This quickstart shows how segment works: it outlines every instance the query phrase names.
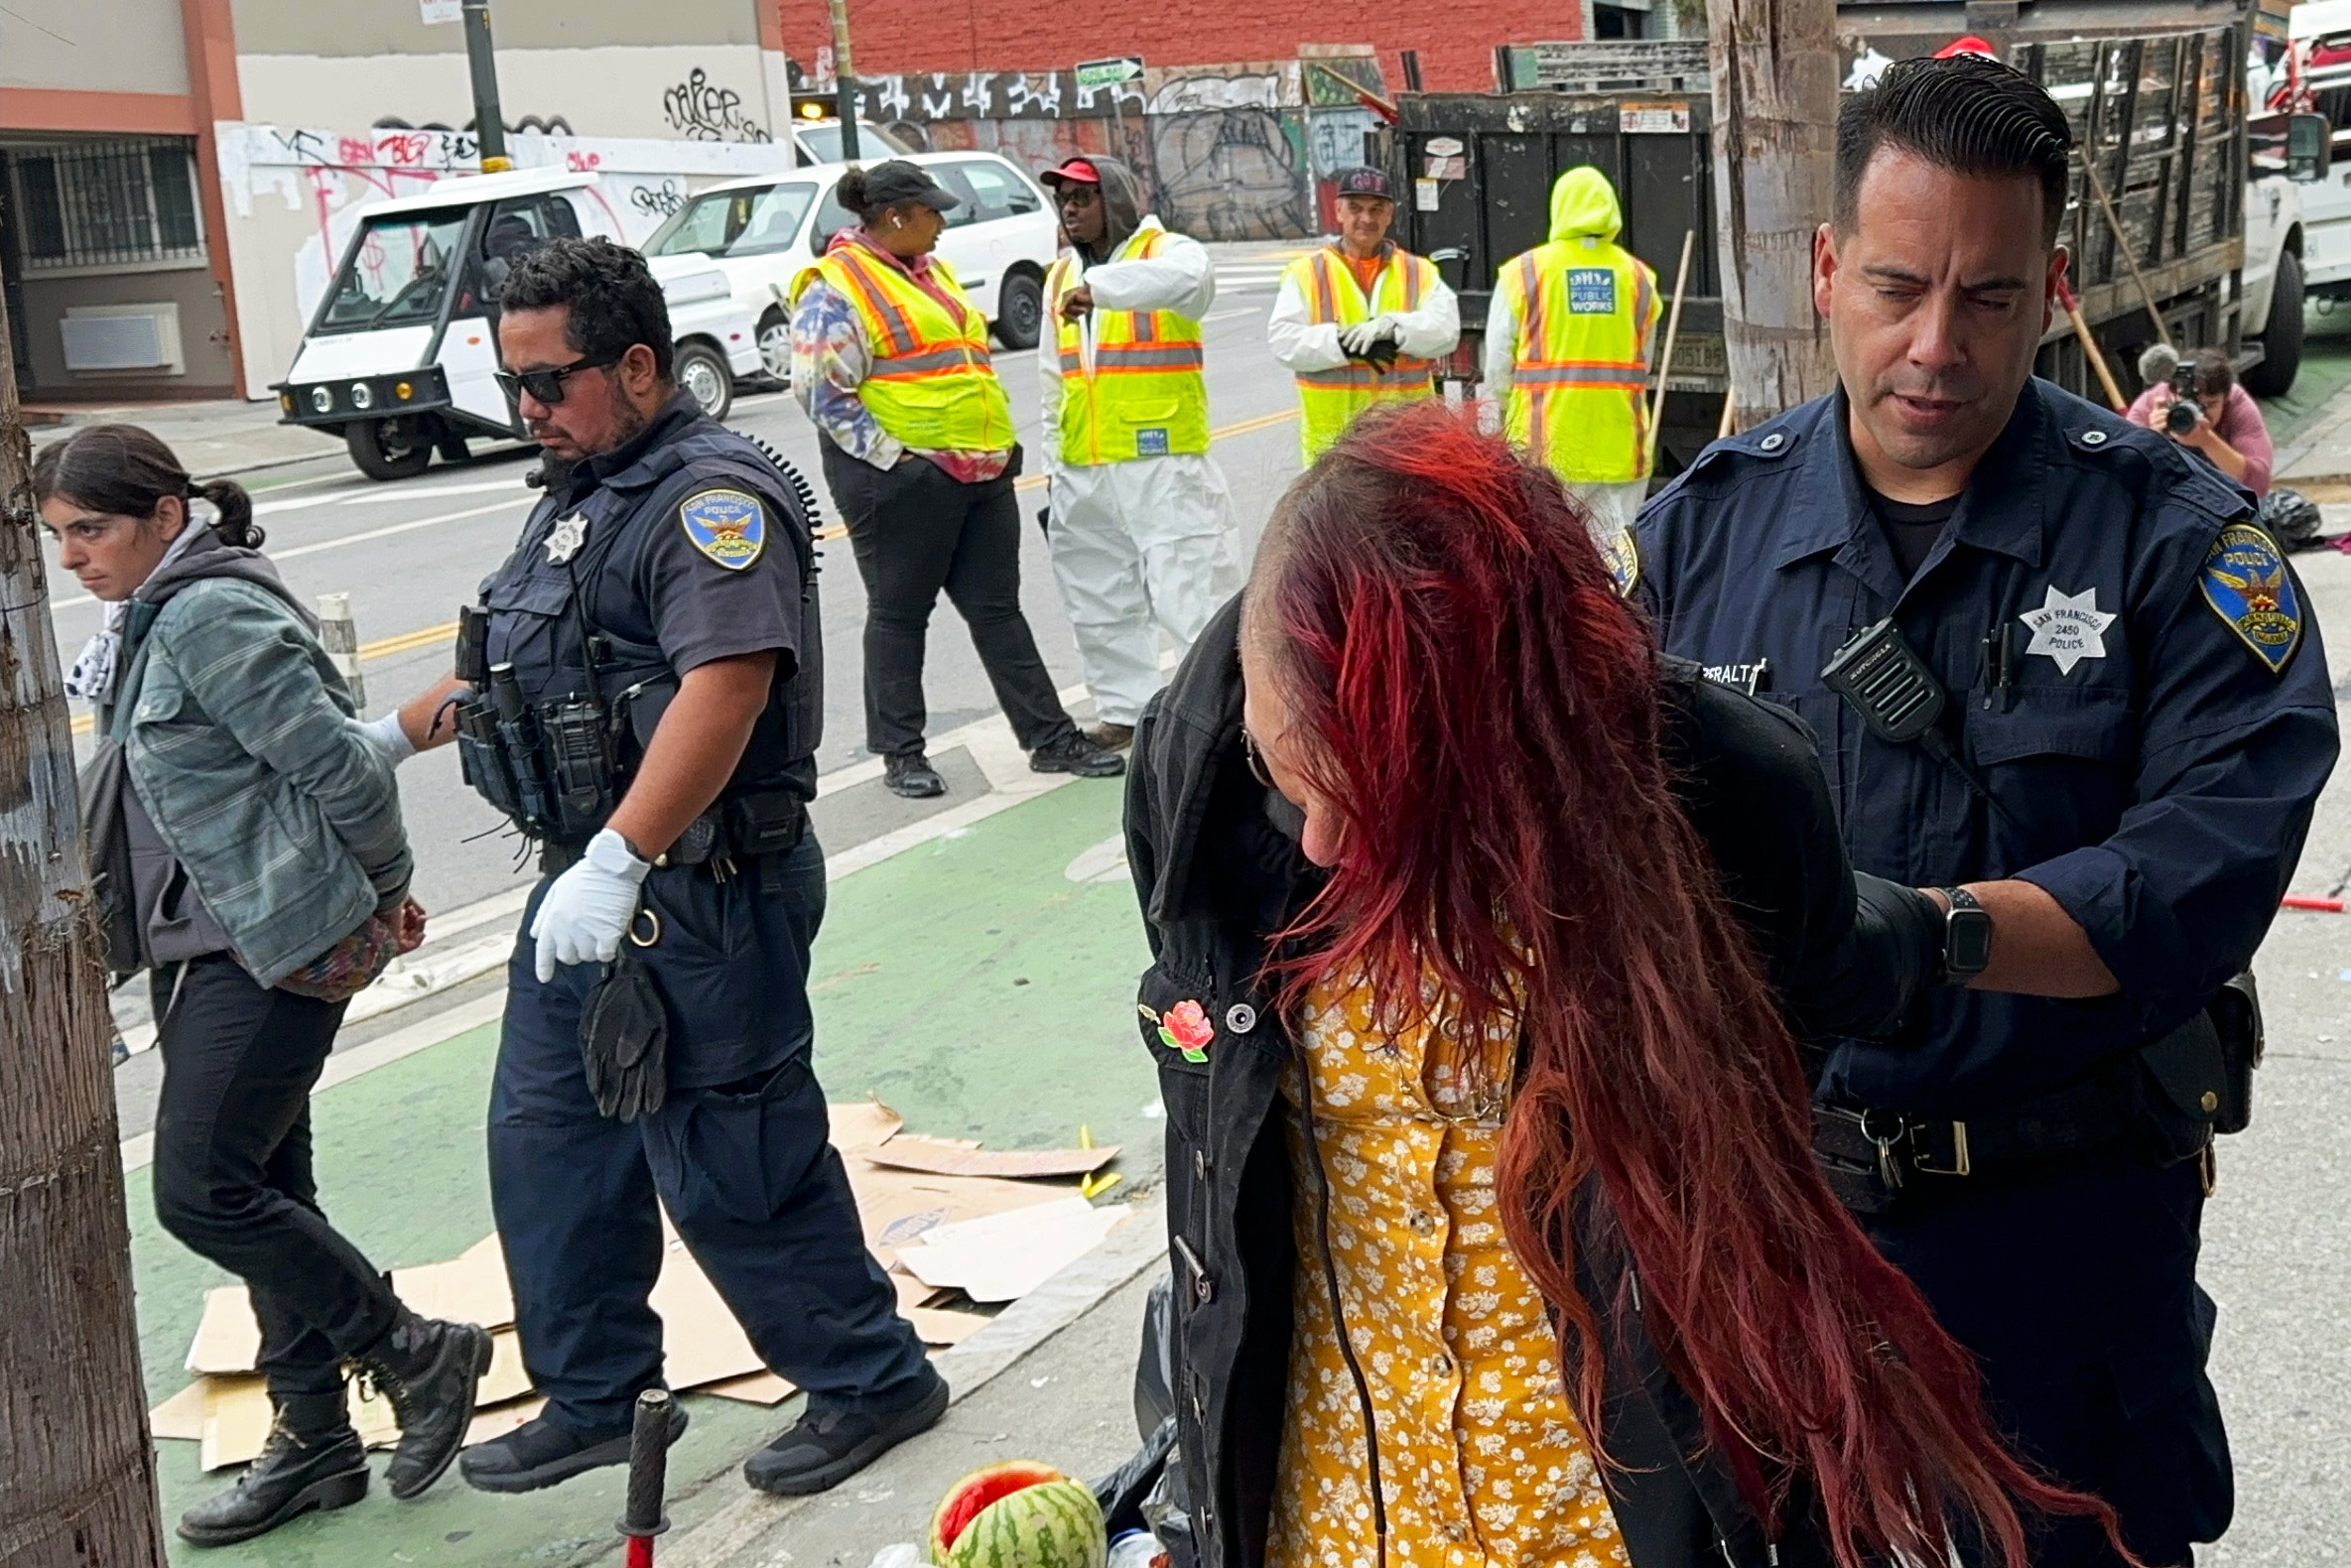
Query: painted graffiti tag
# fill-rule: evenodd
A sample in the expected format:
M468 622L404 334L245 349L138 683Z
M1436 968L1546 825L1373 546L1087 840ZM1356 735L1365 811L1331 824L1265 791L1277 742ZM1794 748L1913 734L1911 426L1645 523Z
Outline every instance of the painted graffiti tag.
M704 68L694 67L687 80L669 88L663 96L664 121L691 140L766 142L772 139L766 129L743 115L740 93L713 83Z
M675 214L684 204L685 193L676 180L666 180L657 184L638 184L629 190L628 198L634 209L647 215L666 218Z

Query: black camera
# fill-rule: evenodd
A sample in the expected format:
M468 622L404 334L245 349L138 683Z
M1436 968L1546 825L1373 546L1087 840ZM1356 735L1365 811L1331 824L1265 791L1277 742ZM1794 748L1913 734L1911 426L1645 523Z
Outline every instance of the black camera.
M2194 365L2184 362L2173 368L2169 380L2173 400L2165 410L2165 431L2173 437L2184 436L2194 429L2200 412Z

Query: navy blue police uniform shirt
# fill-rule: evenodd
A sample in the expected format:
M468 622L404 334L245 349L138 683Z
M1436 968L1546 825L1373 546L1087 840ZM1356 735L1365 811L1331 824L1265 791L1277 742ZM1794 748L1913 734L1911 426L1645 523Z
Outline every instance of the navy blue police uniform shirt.
M676 471L649 477L647 464L660 449L700 433L739 441L702 413L691 395L680 390L641 432L612 453L584 459L552 487L528 520L514 555L482 586L493 614L490 661L513 660L526 694L536 699L558 691L534 688L533 669L548 688L578 689L577 634L569 606L575 577L586 597L588 621L606 636L650 649L678 677L715 660L771 651L778 654L777 683L793 676L803 647L801 563L784 529L807 526L798 505L756 450L741 442L744 464L715 469L692 458ZM814 756L794 757L787 771L806 796L814 795ZM612 514L581 526L577 519L598 510L597 491Z
M1844 1103L1962 1118L2052 1091L2179 1025L2250 960L2276 912L2338 747L2333 694L2307 595L2275 544L2253 523L2251 495L2173 444L2034 377L1914 580L1902 573L1853 463L1840 392L1715 446L1653 500L1613 555L1621 586L1649 608L1664 648L1793 711L1812 728L1855 867L1918 887L2017 877L2044 888L2080 926L2121 986L2117 996L2072 1002L1953 988L1934 993L1920 1034L1896 1043L1840 1042L1829 1056L1821 1092ZM1988 810L1959 771L1922 748L1883 741L1819 678L1831 655L1856 632L1889 615L1948 692L1943 731L2004 811Z

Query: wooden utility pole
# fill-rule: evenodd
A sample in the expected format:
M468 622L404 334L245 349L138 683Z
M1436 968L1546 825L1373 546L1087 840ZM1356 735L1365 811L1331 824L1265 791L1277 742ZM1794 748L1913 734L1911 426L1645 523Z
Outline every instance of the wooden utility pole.
M108 1049L112 1031L78 845L73 754L32 497L30 450L19 416L5 309L0 311L0 1568L161 1568L165 1561L134 1318L124 1188Z
M1707 0L1719 268L1734 428L1742 430L1833 388L1835 376L1826 324L1815 317L1811 293L1811 252L1816 227L1831 216L1838 80L1834 0Z

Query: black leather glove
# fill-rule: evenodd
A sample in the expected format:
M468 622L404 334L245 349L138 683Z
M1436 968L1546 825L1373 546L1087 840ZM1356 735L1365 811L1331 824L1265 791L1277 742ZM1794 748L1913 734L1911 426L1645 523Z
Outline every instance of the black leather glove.
M1854 874L1856 901L1855 923L1848 938L1844 977L1850 991L1855 1034L1884 1040L1901 1032L1924 996L1937 984L1942 962L1945 924L1943 911L1926 892L1858 870Z
M666 1099L666 1012L654 978L633 946L626 939L588 997L579 1028L587 1082L600 1114L626 1122L659 1110Z

